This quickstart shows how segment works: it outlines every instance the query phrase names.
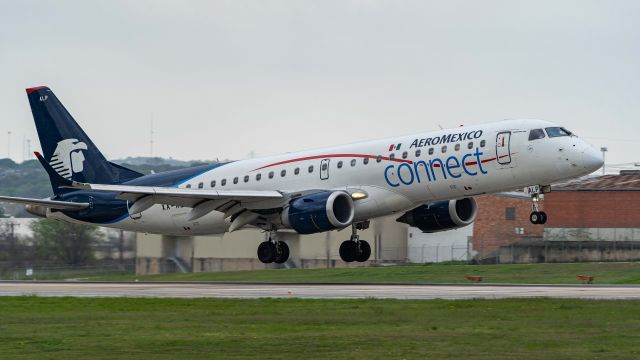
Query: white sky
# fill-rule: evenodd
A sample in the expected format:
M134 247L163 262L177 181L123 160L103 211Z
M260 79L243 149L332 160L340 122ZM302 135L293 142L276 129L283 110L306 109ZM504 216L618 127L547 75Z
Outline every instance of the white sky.
M561 123L596 146L608 146L607 163L640 162L637 140L640 121L640 1L311 1L50 1L0 0L0 158L7 155L7 131L11 131L11 157L17 161L23 160L23 138L32 139L32 151L39 147L24 87L49 85L107 157L149 156L150 121L153 117L156 135L154 155L182 159L246 158L252 149L259 156L437 129L439 124L446 127L494 121L509 118L540 118Z

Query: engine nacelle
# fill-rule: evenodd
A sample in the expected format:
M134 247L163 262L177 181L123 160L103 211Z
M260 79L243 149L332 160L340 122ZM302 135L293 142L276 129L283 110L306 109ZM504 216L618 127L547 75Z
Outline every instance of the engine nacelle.
M348 193L341 191L323 191L317 193L306 195L292 200L282 214L282 220L283 224L301 234L310 234L343 228L351 225L354 218L355 210L352 198Z
M433 203L430 205L423 205L408 212L396 220L418 228L423 232L429 233L454 229L466 226L470 224L475 220L477 213L477 202L472 198L464 198L459 200L441 201Z

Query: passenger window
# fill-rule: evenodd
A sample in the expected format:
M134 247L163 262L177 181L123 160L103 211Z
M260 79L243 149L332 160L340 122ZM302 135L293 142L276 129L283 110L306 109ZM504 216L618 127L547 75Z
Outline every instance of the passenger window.
M186 188L190 189L191 188L191 184L187 184L186 187Z
M269 180L270 178L271 180L274 176L274 172L272 171L268 173Z
M376 162L379 163L382 161L382 156L380 155L379 154L376 158Z
M467 146L469 148L467 149L472 149L473 147L473 142L469 142Z
M203 181L202 183L201 181L198 185L199 190L200 189L203 189L204 185Z
M261 173L257 173L259 174L256 174L256 181L260 181L261 179Z
M352 159L351 161L351 165L352 167L356 166L356 159Z
M211 181L210 185L213 189L216 185L216 181L214 179L213 181Z
M421 150L419 149L415 151L415 157L420 157L421 154Z
M434 148L429 148L428 154L431 155L435 154L434 153Z
M368 158L364 158L363 160L363 164L366 165L368 164L370 159Z
M480 147L483 148L484 148L486 144L486 140L482 140L480 143Z
M544 138L545 137L545 133L544 132L542 129L534 129L530 131L528 140L530 141Z
M342 160L341 162L340 160L337 164L337 168L340 168L338 169L342 168L343 164Z
M227 183L226 179L222 179L221 182L221 186L226 186L226 181Z
M233 182L235 184L239 183L238 182L238 177L234 177Z
M454 148L456 150L454 151L459 151L461 146L460 146L459 142L458 144L456 144Z
M244 178L244 182L246 183L249 182L249 177L247 174Z
M390 161L394 161L395 159L395 154L393 153L389 155L389 159Z
M286 175L286 171L287 170L283 169L280 174L282 176L280 177L285 177Z
M447 147L445 144L443 147L442 145L441 151L442 153L446 153L447 149Z
M564 128L560 127L549 127L545 129L547 133L547 134L550 138L555 137L570 136L573 134L572 133Z
M300 168L295 168L294 173L295 175L299 175L300 171Z
M314 166L312 165L310 165L308 169L309 174L310 173L313 173L314 170Z
M408 152L406 151L402 153L402 158L405 159L408 157Z

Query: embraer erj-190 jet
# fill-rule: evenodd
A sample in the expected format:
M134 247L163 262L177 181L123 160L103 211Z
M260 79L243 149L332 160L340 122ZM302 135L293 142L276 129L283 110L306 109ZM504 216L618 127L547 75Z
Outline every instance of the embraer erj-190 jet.
M173 235L221 234L247 227L260 229L268 233L268 239L257 247L258 258L265 263L284 263L289 257L288 244L277 240L277 231L294 231L300 234L310 234L353 227L351 238L342 243L339 252L343 261L367 261L371 252L370 244L358 237L357 231L368 227L370 219L395 214L399 215L397 220L427 232L450 230L472 224L477 214L476 195L510 191L533 185L531 221L536 224L546 223L547 215L538 208L539 192L548 192L552 183L590 174L603 165L600 153L565 128L551 122L538 120L512 120L403 136L268 157L228 162L145 175L110 162L105 158L48 87L26 89L42 148L36 155L49 175L54 195L46 199L0 197L0 201L25 204L30 213L43 217L110 227L132 231Z

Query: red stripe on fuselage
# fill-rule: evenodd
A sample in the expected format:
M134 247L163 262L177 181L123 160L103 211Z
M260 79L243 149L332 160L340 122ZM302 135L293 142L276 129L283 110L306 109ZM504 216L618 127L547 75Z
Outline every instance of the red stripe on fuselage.
M312 156L287 160L271 164L261 167L254 169L253 171L261 170L267 168L275 166L304 161L310 160L332 158L364 158L377 159L378 156L361 154L333 154L329 155L322 155ZM393 159L393 160L388 157L382 156L381 159L391 161L403 163L413 164L413 161L409 160L401 159ZM493 161L497 159L496 157L487 159L481 160L481 163L485 163ZM477 160L472 162L468 162L464 165L468 166L477 165ZM504 155L499 158L509 157L510 155ZM439 167L439 164L434 164L433 167Z
M279 162L267 165L253 170L255 171L275 166L287 164L297 162L319 159L334 158L362 158L377 159L378 156L362 154L331 154L329 155L321 155L305 157L292 159ZM398 159L390 159L389 157L381 156L381 159L391 161L403 163L413 164L412 160Z

